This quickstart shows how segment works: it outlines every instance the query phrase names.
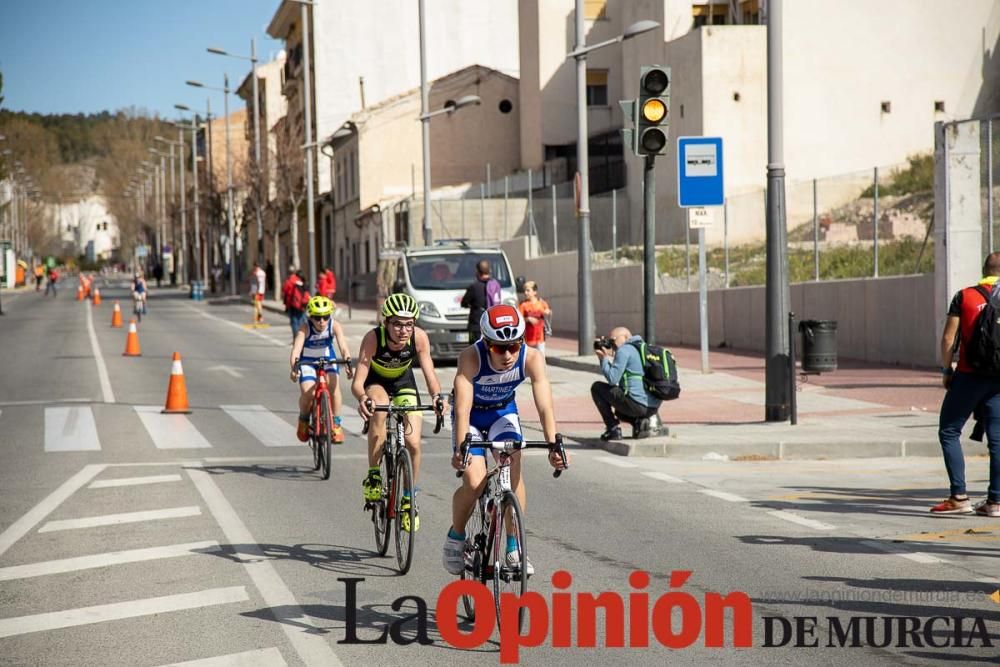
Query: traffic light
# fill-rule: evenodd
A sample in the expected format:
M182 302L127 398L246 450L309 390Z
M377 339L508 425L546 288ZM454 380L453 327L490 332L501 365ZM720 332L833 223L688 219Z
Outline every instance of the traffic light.
M643 66L641 70L636 129L636 144L635 151L637 155L666 155L668 139L669 117L670 67L655 66Z

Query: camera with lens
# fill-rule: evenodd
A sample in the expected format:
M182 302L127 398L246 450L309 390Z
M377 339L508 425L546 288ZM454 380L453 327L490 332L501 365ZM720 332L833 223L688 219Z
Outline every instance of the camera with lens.
M614 348L614 342L609 338L605 336L601 336L596 338L593 342L593 347L595 351L603 349L606 350L610 350Z

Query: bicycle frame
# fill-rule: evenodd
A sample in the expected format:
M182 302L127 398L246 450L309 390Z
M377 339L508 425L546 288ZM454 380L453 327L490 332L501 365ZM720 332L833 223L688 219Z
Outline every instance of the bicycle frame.
M372 412L387 412L386 434L382 455L386 460L386 469L390 479L388 481L389 491L387 515L389 519L395 519L395 504L396 497L395 460L405 446L405 416L412 412L435 411L435 406L431 405L401 406L389 405L372 405ZM438 435L443 425L443 415L437 413L434 433ZM365 435L369 432L370 421L365 421L361 435ZM391 432L396 437L390 437Z

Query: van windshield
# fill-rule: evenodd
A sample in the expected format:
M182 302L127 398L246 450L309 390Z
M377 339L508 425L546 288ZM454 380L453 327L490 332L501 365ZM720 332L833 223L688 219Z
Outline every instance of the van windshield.
M415 289L430 290L465 290L476 278L476 264L483 259L489 261L491 268L491 277L496 278L503 288L513 288L507 264L502 254L498 253L444 253L439 255L425 254L407 257L407 264L411 284Z

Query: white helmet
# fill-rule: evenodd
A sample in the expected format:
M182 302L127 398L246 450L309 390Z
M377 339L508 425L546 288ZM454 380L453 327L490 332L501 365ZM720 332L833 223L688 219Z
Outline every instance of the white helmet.
M518 309L510 305L502 304L491 307L484 312L480 321L480 326L483 338L488 342L501 343L516 342L522 340L525 334L525 324Z

